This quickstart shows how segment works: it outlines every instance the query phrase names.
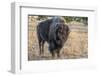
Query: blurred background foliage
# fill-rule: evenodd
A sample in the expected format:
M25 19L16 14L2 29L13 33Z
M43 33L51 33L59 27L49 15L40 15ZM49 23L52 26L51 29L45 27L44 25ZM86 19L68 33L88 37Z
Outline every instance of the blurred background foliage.
M73 21L79 22L82 23L87 26L88 24L88 17L82 17L70 16L61 16L67 21L65 22L69 23ZM38 16L37 20L45 20L54 16L44 16L40 15L42 16Z

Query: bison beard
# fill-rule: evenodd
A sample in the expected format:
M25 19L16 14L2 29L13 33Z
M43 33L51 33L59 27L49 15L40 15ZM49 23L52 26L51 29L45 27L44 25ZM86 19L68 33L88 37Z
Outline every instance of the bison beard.
M42 22L41 21L37 27L37 32L38 40L39 44L40 54L44 53L44 46L45 40L49 45L49 50L52 55L52 57L55 57L55 52L57 55L57 57L60 57L60 51L64 44L68 38L69 32L69 28L65 23L63 18L59 17L54 17L54 18L46 20Z

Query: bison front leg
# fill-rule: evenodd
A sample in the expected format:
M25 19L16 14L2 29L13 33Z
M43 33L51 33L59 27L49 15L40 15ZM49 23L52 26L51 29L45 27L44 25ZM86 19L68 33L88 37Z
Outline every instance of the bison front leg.
M57 52L57 56L59 59L60 55L60 49L57 49L56 54Z
M57 51L57 52L57 56L59 59L60 55L59 51Z
M53 50L51 53L52 54L52 58L56 57L55 56L55 54Z
M54 48L55 46L53 42L51 41L50 40L49 46L49 50L52 56L53 59L55 56L55 52L54 51L55 49Z

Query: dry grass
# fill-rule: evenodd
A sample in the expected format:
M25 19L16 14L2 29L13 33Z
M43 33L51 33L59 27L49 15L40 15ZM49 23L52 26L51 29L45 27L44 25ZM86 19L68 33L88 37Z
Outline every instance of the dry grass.
M73 22L75 23L71 23L70 27L71 31L69 35L69 37L67 41L62 49L60 53L61 55L62 56L58 59L72 59L83 58L87 58L88 56L88 35L87 30L83 31L82 32L81 28L87 29L88 28L84 26L80 26L82 25L78 23ZM29 29L28 34L28 60L42 60L47 59L45 60L52 59L51 55L48 49L48 44L46 43L44 47L44 54L43 56L39 56L39 52L38 43L36 31L37 21L33 18L35 17L30 16L29 19L29 23L28 27L29 27L28 31ZM78 28L75 28L77 24L78 24ZM57 59L59 58L54 58ZM72 26L73 25L75 26Z
M69 36L68 41L66 42L64 47L62 51L65 57L70 58L80 58L87 57L87 51L88 53L87 48L88 48L87 41L87 33L84 33L80 32L82 33L78 32L71 32Z

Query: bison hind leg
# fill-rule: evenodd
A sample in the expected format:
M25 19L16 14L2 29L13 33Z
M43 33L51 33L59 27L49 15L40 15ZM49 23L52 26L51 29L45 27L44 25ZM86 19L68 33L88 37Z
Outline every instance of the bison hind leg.
M41 51L43 55L44 53L44 45L45 41L43 39L42 41L42 50Z
M42 52L41 45L41 40L39 40L39 52L40 56Z

